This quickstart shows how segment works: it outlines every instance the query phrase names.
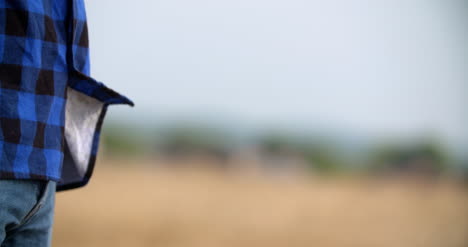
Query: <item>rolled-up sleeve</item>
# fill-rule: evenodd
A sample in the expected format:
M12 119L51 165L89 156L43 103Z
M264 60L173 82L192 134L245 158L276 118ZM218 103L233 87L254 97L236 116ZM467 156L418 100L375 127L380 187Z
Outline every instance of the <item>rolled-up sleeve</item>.
M133 102L123 95L118 93L90 76L89 67L90 62L89 59L88 36L86 17L83 0L73 0L71 21L70 26L71 30L69 39L68 54L69 76L68 81L65 112L64 145L64 157L62 167L62 175L61 180L58 184L57 191L81 187L87 184L92 175L95 164L98 151L101 130L109 105L124 104L134 106Z

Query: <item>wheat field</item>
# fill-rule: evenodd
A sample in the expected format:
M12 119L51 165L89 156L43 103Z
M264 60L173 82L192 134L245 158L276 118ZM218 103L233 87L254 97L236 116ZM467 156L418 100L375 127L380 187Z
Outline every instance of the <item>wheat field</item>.
M468 247L468 193L461 185L448 181L427 182L423 183L410 180L386 180L346 178L322 178L306 176L266 176L253 173L230 173L211 171L206 169L176 170L158 169L141 163L145 161L108 161L100 160L90 184L85 188L57 194L53 246L66 247L148 246L177 247L307 247L311 246L336 247L375 247Z

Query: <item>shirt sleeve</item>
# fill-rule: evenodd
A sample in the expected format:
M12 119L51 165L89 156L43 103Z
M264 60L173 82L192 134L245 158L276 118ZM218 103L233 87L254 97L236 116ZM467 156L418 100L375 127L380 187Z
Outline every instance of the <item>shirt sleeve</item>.
M71 33L68 52L69 74L67 90L67 100L65 109L64 148L64 157L62 165L62 173L61 180L58 184L57 191L66 190L81 187L87 184L92 174L96 161L102 125L109 105L123 104L134 106L133 102L123 95L118 93L101 82L97 81L89 75L89 55L87 26L83 0L74 0L72 14L70 23Z
M113 104L127 104L133 106L133 102L102 84L91 79L78 82L76 86L67 86L67 101L65 109L65 126L64 157L62 167L62 175L61 180L58 185L57 191L81 187L87 184L92 174L96 161L97 156L101 130L108 107ZM85 87L86 91L82 91Z

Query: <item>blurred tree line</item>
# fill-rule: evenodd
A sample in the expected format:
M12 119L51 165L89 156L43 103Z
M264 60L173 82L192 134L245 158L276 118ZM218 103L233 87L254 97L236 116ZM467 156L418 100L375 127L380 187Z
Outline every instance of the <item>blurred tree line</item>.
M246 138L239 138L225 129L206 126L187 125L172 125L161 127L144 129L115 124L107 124L103 130L101 137L105 154L113 156L148 156L175 159L196 157L206 157L217 160L220 164L224 164L230 160L239 156L246 150L261 157L276 158L292 157L302 160L311 171L324 174L331 174L345 172L361 172L373 174L390 174L407 173L434 176L455 170L454 160L441 144L436 139L427 139L410 142L406 141L381 142L377 144L370 144L366 151L359 151L359 160L348 155L349 151L344 150L337 140L322 136L316 136L305 133L301 135L290 134L280 131L272 131L251 134Z

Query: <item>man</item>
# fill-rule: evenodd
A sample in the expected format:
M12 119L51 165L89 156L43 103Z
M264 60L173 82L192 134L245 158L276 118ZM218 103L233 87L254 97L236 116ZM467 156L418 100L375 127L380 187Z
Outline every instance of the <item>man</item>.
M0 247L50 246L55 192L84 186L91 176L96 158L101 128L108 106L112 104L127 104L133 106L133 102L90 77L89 70L88 36L84 0L0 0Z

